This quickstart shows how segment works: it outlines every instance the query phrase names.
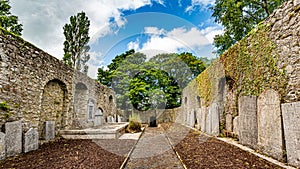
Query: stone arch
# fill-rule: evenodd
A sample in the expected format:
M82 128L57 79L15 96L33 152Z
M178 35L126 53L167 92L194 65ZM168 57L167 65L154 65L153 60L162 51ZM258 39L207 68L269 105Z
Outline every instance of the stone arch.
M53 79L53 80L48 81L43 90L41 104L41 110L39 128L39 133L41 137L42 135L44 123L46 121L55 121L55 131L58 132L58 130L62 129L65 127L67 110L67 102L66 104L67 96L67 89L66 84L61 81L57 79Z
M111 94L109 97L109 104L112 104L113 102L113 96Z
M233 90L233 88L234 88L236 84L234 80L232 80L234 79L229 76L226 76L225 78L226 82L226 86L227 85L229 90Z
M88 111L88 105L89 101L88 96L89 94L87 86L83 83L82 82L78 82L75 86L74 104L74 108L75 116L76 117L80 119L86 119L86 115Z

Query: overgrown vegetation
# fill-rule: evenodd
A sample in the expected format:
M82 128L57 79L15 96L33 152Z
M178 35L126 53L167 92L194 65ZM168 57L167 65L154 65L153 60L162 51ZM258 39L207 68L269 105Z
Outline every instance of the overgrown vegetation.
M140 120L141 122L139 114L137 113L132 112L132 113L129 118L129 123L126 129L126 132L131 133L141 132L142 130L142 126Z
M0 102L0 109L6 112L9 112L10 111L10 107L7 102Z

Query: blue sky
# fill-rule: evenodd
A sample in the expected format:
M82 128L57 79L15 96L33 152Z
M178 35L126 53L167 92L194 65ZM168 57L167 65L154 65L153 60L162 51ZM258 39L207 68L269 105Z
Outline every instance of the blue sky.
M73 0L72 2L64 0L52 0L48 2L40 0L11 0L12 13L18 16L20 21L23 25L23 38L52 55L60 59L63 57L63 43L64 39L63 32L63 25L69 22L69 17L81 11L86 12L91 22L90 31L91 42L89 41L91 58L89 62L89 76L96 78L97 68L109 64L115 56L131 49L145 53L149 58L159 53L187 52L191 52L199 57L205 57L212 58L216 56L213 53L213 47L212 43L214 35L222 33L222 27L214 22L214 20L211 16L212 11L207 8L213 5L214 0L112 0L89 0L88 2L84 0Z

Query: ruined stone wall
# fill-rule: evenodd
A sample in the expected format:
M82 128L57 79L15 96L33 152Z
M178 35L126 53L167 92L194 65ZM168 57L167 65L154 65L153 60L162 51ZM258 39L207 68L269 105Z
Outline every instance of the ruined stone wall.
M212 135L216 135L221 134L227 136L239 137L241 143L251 147L277 159L299 167L299 157L300 147L294 146L299 144L299 136L295 136L295 133L299 135L300 131L300 126L295 124L299 119L300 81L300 1L296 0L291 0L286 2L273 13L270 17L261 23L244 38L229 49L206 70L203 72L183 90L182 103L180 116L184 117L182 123L190 126L193 116L190 111L198 108L195 97L200 95L201 107L197 114L198 129ZM219 134L216 130L217 125L219 128Z
M7 104L10 110L0 109L0 125L2 126L5 122L21 120L22 122L23 131L27 131L30 128L37 128L41 136L45 121L55 121L56 134L61 129L66 129L74 127L90 127L94 125L96 112L100 109L102 116L116 113L114 92L110 89L98 83L94 80L79 72L75 72L59 60L20 38L0 28L0 104ZM90 104L92 109L91 117L89 120L89 108Z

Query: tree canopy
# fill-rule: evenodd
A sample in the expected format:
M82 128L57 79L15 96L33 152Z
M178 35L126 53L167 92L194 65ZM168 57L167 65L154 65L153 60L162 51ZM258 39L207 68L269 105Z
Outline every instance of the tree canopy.
M122 54L117 56L113 59L111 64L109 64L107 69L101 68L98 69L98 81L101 83L113 88L116 93L118 109L128 110L133 108L140 110L146 110L160 108L173 108L181 106L181 91L188 83L205 69L204 63L199 59L190 53L172 54L160 54L149 59L142 53L136 52L133 50L129 50Z
M284 0L216 0L215 5L211 8L213 12L212 16L215 17L215 21L223 25L225 29L223 34L215 36L214 41L215 46L217 49L217 53L220 54L222 53L235 43L240 40L252 29L260 22L269 16Z
M80 12L75 16L71 16L70 18L70 22L69 24L65 24L63 28L64 32L65 39L64 44L64 54L63 61L68 65L69 65L75 69L80 71L87 72L88 67L86 64L90 57L88 53L89 49L90 49L88 45L86 44L88 43L90 38L88 34L89 30L90 22L88 18L84 12Z
M9 4L9 0L1 0L0 3L0 26L9 31L17 35L21 35L21 33L23 29L22 27L23 25L18 23L18 17L14 15L12 15L10 11L11 7Z

